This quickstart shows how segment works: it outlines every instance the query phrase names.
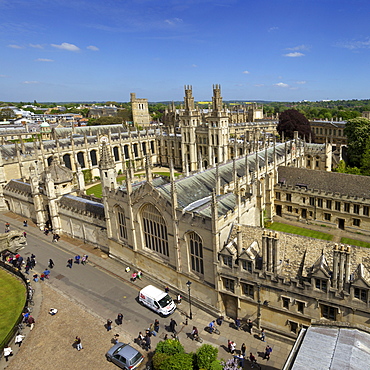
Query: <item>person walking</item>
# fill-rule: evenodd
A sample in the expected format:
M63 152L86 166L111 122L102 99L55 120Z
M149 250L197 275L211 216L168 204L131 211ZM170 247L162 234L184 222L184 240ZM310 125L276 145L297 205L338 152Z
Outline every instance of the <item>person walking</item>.
M255 357L251 352L249 358L249 359L251 363L251 368L254 368L254 364L258 363L257 362L256 358Z
M34 326L35 322L34 318L31 316L29 316L27 320L28 327L29 325L30 327L30 331L32 331Z
M119 334L115 334L113 338L112 337L112 342L113 344L117 344L119 341Z
M253 333L253 323L250 318L249 320L248 318L248 329L250 334L252 335Z
M24 220L23 222L23 226L26 227L28 226L28 224L27 220Z
M263 328L261 331L260 337L261 341L264 341L265 343L265 331Z
M167 285L164 290L165 290L165 293L169 293L169 288Z
M3 351L4 358L6 359L6 362L8 362L8 358L13 355L13 352L11 347L5 347Z
M80 255L76 255L75 258L75 263L78 264L80 263L80 257L81 259Z
M224 320L224 316L219 316L216 321L217 325L221 326Z
M236 343L233 341L231 341L230 346L230 353L233 354L234 354L236 347Z
M268 360L270 359L270 355L272 351L272 349L268 344L265 349L265 352L264 359Z
M175 326L176 328L177 324L176 321L172 318L171 317L170 326L169 324L170 330L172 333L176 333Z
M120 325L122 324L123 320L123 314L121 313L120 312L117 316L117 324Z
M20 347L25 336L19 333L15 338L15 344L18 344L19 346Z
M83 350L81 339L79 336L76 336L75 341L76 348L79 352L82 348Z
M106 327L108 332L109 331L112 329L112 320L108 319L107 320Z
M48 267L52 269L54 267L54 263L52 259L49 259L49 262Z
M241 320L238 318L236 318L235 321L235 325L237 330L240 330L241 326Z
M244 358L246 354L246 346L244 342L241 347L241 354Z
M69 259L68 259L67 263L67 267L72 268L73 264L73 259L71 258Z

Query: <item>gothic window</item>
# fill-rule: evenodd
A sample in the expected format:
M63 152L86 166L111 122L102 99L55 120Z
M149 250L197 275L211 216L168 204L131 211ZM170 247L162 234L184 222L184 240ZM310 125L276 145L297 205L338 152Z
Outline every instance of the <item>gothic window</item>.
M49 156L51 157L48 157L47 162L49 167L51 165L53 160L53 156Z
M65 164L65 166L71 170L72 169L71 160L70 154L66 154L63 156L63 160Z
M245 295L253 299L254 299L254 286L250 284L242 284L243 292Z
M314 197L310 197L309 200L311 206L314 206L315 204L315 198Z
M204 274L203 255L203 250L202 241L198 234L194 233L196 232L191 232L189 235L190 252L191 264L191 269L195 272L202 274Z
M138 145L136 142L134 145L133 143L134 156L135 158L138 157L139 153L138 155Z
M348 203L344 203L344 211L346 212L350 212L350 204Z
M123 210L121 209L119 209L117 213L118 227L119 235L120 239L128 240L127 239L127 229L125 215Z
M151 151L154 155L155 151L155 148L154 141L151 141L150 144Z
M91 150L90 153L90 157L92 166L96 166L98 164L97 159L97 157L96 150Z
M223 280L224 285L224 289L228 291L231 291L233 294L235 290L235 284L234 280L225 278Z
M302 314L304 313L304 306L305 306L304 302L298 301L297 302L297 311Z
M77 160L79 164L82 167L80 168L85 168L85 164L84 153L82 152L78 152L77 155Z
M146 142L143 142L142 145L142 149L143 155L146 155L147 153L147 149Z
M321 305L321 316L327 319L334 320L336 320L337 313L337 309L334 307L325 305Z
M321 208L323 207L323 199L319 198L317 200L317 206Z
M144 208L142 212L143 230L144 234L145 246L148 248L168 257L169 253L167 230L165 222L162 216L159 212L152 204L147 204Z
M327 200L326 203L326 207L327 209L331 209L332 207L332 201L331 200Z
M367 302L367 290L358 288L355 288L354 291L354 297L363 301L363 302Z
M285 297L282 297L282 300L283 308L288 309L289 309L290 299Z
M359 210L360 206L358 204L354 204L353 207L353 213L358 214L359 214Z
M335 203L335 209L336 211L340 211L341 209L341 202L337 201Z
M113 148L113 153L114 159L115 161L119 161L120 159L119 153L119 149L117 146Z
M124 147L124 153L125 159L129 159L130 158L129 151L129 147L130 146L126 145Z

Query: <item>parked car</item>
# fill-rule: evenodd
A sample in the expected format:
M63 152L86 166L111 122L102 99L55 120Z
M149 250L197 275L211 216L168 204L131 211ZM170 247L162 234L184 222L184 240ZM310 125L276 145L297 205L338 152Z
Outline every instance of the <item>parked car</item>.
M142 363L144 356L138 351L129 345L121 342L120 342L111 347L110 350L106 353L106 357L108 361L112 362L118 366L122 369L128 370L132 370L138 367Z
M167 316L171 314L176 310L176 306L171 297L165 292L151 285L148 285L139 292L138 299L139 303L148 307L159 314L163 317Z

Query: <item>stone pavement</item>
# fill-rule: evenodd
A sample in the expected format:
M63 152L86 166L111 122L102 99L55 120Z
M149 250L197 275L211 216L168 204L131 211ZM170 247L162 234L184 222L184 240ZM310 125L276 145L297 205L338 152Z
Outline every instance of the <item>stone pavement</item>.
M137 326L133 331L131 325L114 326L112 331L108 333L102 328L106 318L100 317L95 313L83 306L83 302L76 302L72 297L68 297L53 288L46 282L35 284L35 309L33 314L36 320L36 325L33 331L29 332L18 354L12 357L8 363L8 369L20 369L28 367L59 369L79 369L86 365L93 369L115 369L115 366L106 362L104 355L110 344L110 340L114 333L118 332L122 341L132 343L138 332ZM281 369L287 358L293 343L291 339L279 339L266 332L266 342L262 342L259 338L259 333L250 334L242 330L236 331L230 321L225 320L220 329L221 335L210 334L203 329L215 318L197 307L192 307L193 317L186 326L186 317L189 310L189 304L184 299L174 315L178 325L179 339L187 352L195 351L202 345L190 339L189 335L193 325L198 327L203 343L211 344L219 348L219 358L226 360L233 357L227 350L227 343L229 339L235 341L238 353L243 342L247 345L247 353L252 352L255 356L262 369ZM134 284L130 280L131 275L125 272L125 266L112 259L95 247L80 240L62 236L58 243L58 247L67 251L73 256L77 254L88 254L90 263L139 290L150 283L162 287L158 280L153 281L144 275L142 280L137 280ZM23 218L8 212L0 214L0 224L9 221L12 228L17 228L23 230ZM28 233L37 233L38 238L51 243L51 236L46 236L41 232L29 221ZM162 325L160 333L156 338L152 337L152 349L162 339L166 332L162 324L170 319L158 319ZM80 335L85 349L79 352L71 346L76 335ZM267 344L274 348L269 361L263 359L263 354ZM57 303L62 312L53 317L46 312ZM251 365L248 361L244 361L244 369L250 369ZM114 312L111 317L116 317ZM12 345L13 351L16 346Z

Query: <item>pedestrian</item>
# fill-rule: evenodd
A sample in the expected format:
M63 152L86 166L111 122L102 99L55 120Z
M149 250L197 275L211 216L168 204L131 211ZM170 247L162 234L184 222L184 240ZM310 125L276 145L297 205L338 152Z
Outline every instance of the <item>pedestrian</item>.
M177 296L177 304L181 304L182 297L179 293Z
M7 362L8 360L8 358L13 355L13 351L12 351L11 347L5 347L3 353L4 357L6 360Z
M253 323L250 318L249 320L248 318L248 329L250 334L252 335L253 333Z
M245 357L246 351L246 346L244 342L241 347L241 354L244 358Z
M75 258L75 263L78 264L80 263L80 257L81 259L80 255L76 255Z
M154 325L154 329L157 334L159 331L159 320L157 319L155 319Z
M145 338L145 348L148 352L149 349L151 349L151 339L149 335L146 335Z
M137 277L137 273L135 272L132 273L131 281L135 282Z
M38 282L39 278L38 279L38 274L34 274L33 276L33 280L36 282Z
M54 263L52 259L49 259L49 263L48 266L49 268L53 268L54 267Z
M217 325L221 326L224 320L224 316L219 316L216 321Z
M83 255L82 259L81 260L81 264L84 265L86 264L86 255Z
M144 335L143 337L142 332L139 332L137 339L138 345L142 346L144 341Z
M69 259L68 259L67 263L67 267L72 268L73 264L73 259L71 258Z
M82 349L83 349L81 341L81 338L78 336L76 336L75 341L75 343L74 341L77 350L80 351Z
M139 269L137 273L137 277L140 281L142 278L142 271L140 270Z
M52 242L57 242L57 234L54 233L52 238Z
M23 226L26 227L28 226L28 224L27 220L24 220L23 222Z
M265 343L265 332L263 328L261 331L260 337L261 341L264 341Z
M167 294L169 293L169 287L167 286L166 285L165 289L164 289Z
M27 238L27 234L25 230L23 233L23 235L26 239Z
M107 320L106 327L108 332L109 331L112 329L112 320L108 319Z
M5 233L8 233L10 230L10 223L8 222L6 222L5 227Z
M240 330L241 326L241 320L238 318L236 318L235 321L235 325L237 330Z
M230 340L228 340L228 346L227 344L228 350L228 352L232 353L231 352L231 345L232 341Z
M121 313L120 312L117 316L117 324L120 325L122 324L123 320L123 314Z
M230 353L233 354L234 354L236 347L236 343L233 341L231 341L230 348Z
M168 338L168 334L165 334L164 338L163 339L165 342Z
M251 352L249 358L249 359L251 363L251 368L254 368L254 364L258 363L257 362L256 358L255 357Z
M28 275L29 273L30 266L27 264L26 263L25 271Z
M53 316L57 314L58 310L55 308L50 308L49 313L52 317Z
M119 341L119 334L115 334L113 338L112 337L112 342L113 344L117 344Z
M34 318L31 316L29 316L27 320L28 326L30 326L30 329L32 332L35 322Z
M45 269L43 273L44 274L46 279L49 279L50 271L51 270Z
M15 344L18 344L19 346L20 347L25 336L21 334L18 334L15 338Z
M270 359L270 355L272 351L272 349L268 344L265 349L265 352L264 359L268 360Z
M171 332L176 333L175 326L176 328L177 324L176 321L172 318L171 317L170 326L169 324L170 330Z

